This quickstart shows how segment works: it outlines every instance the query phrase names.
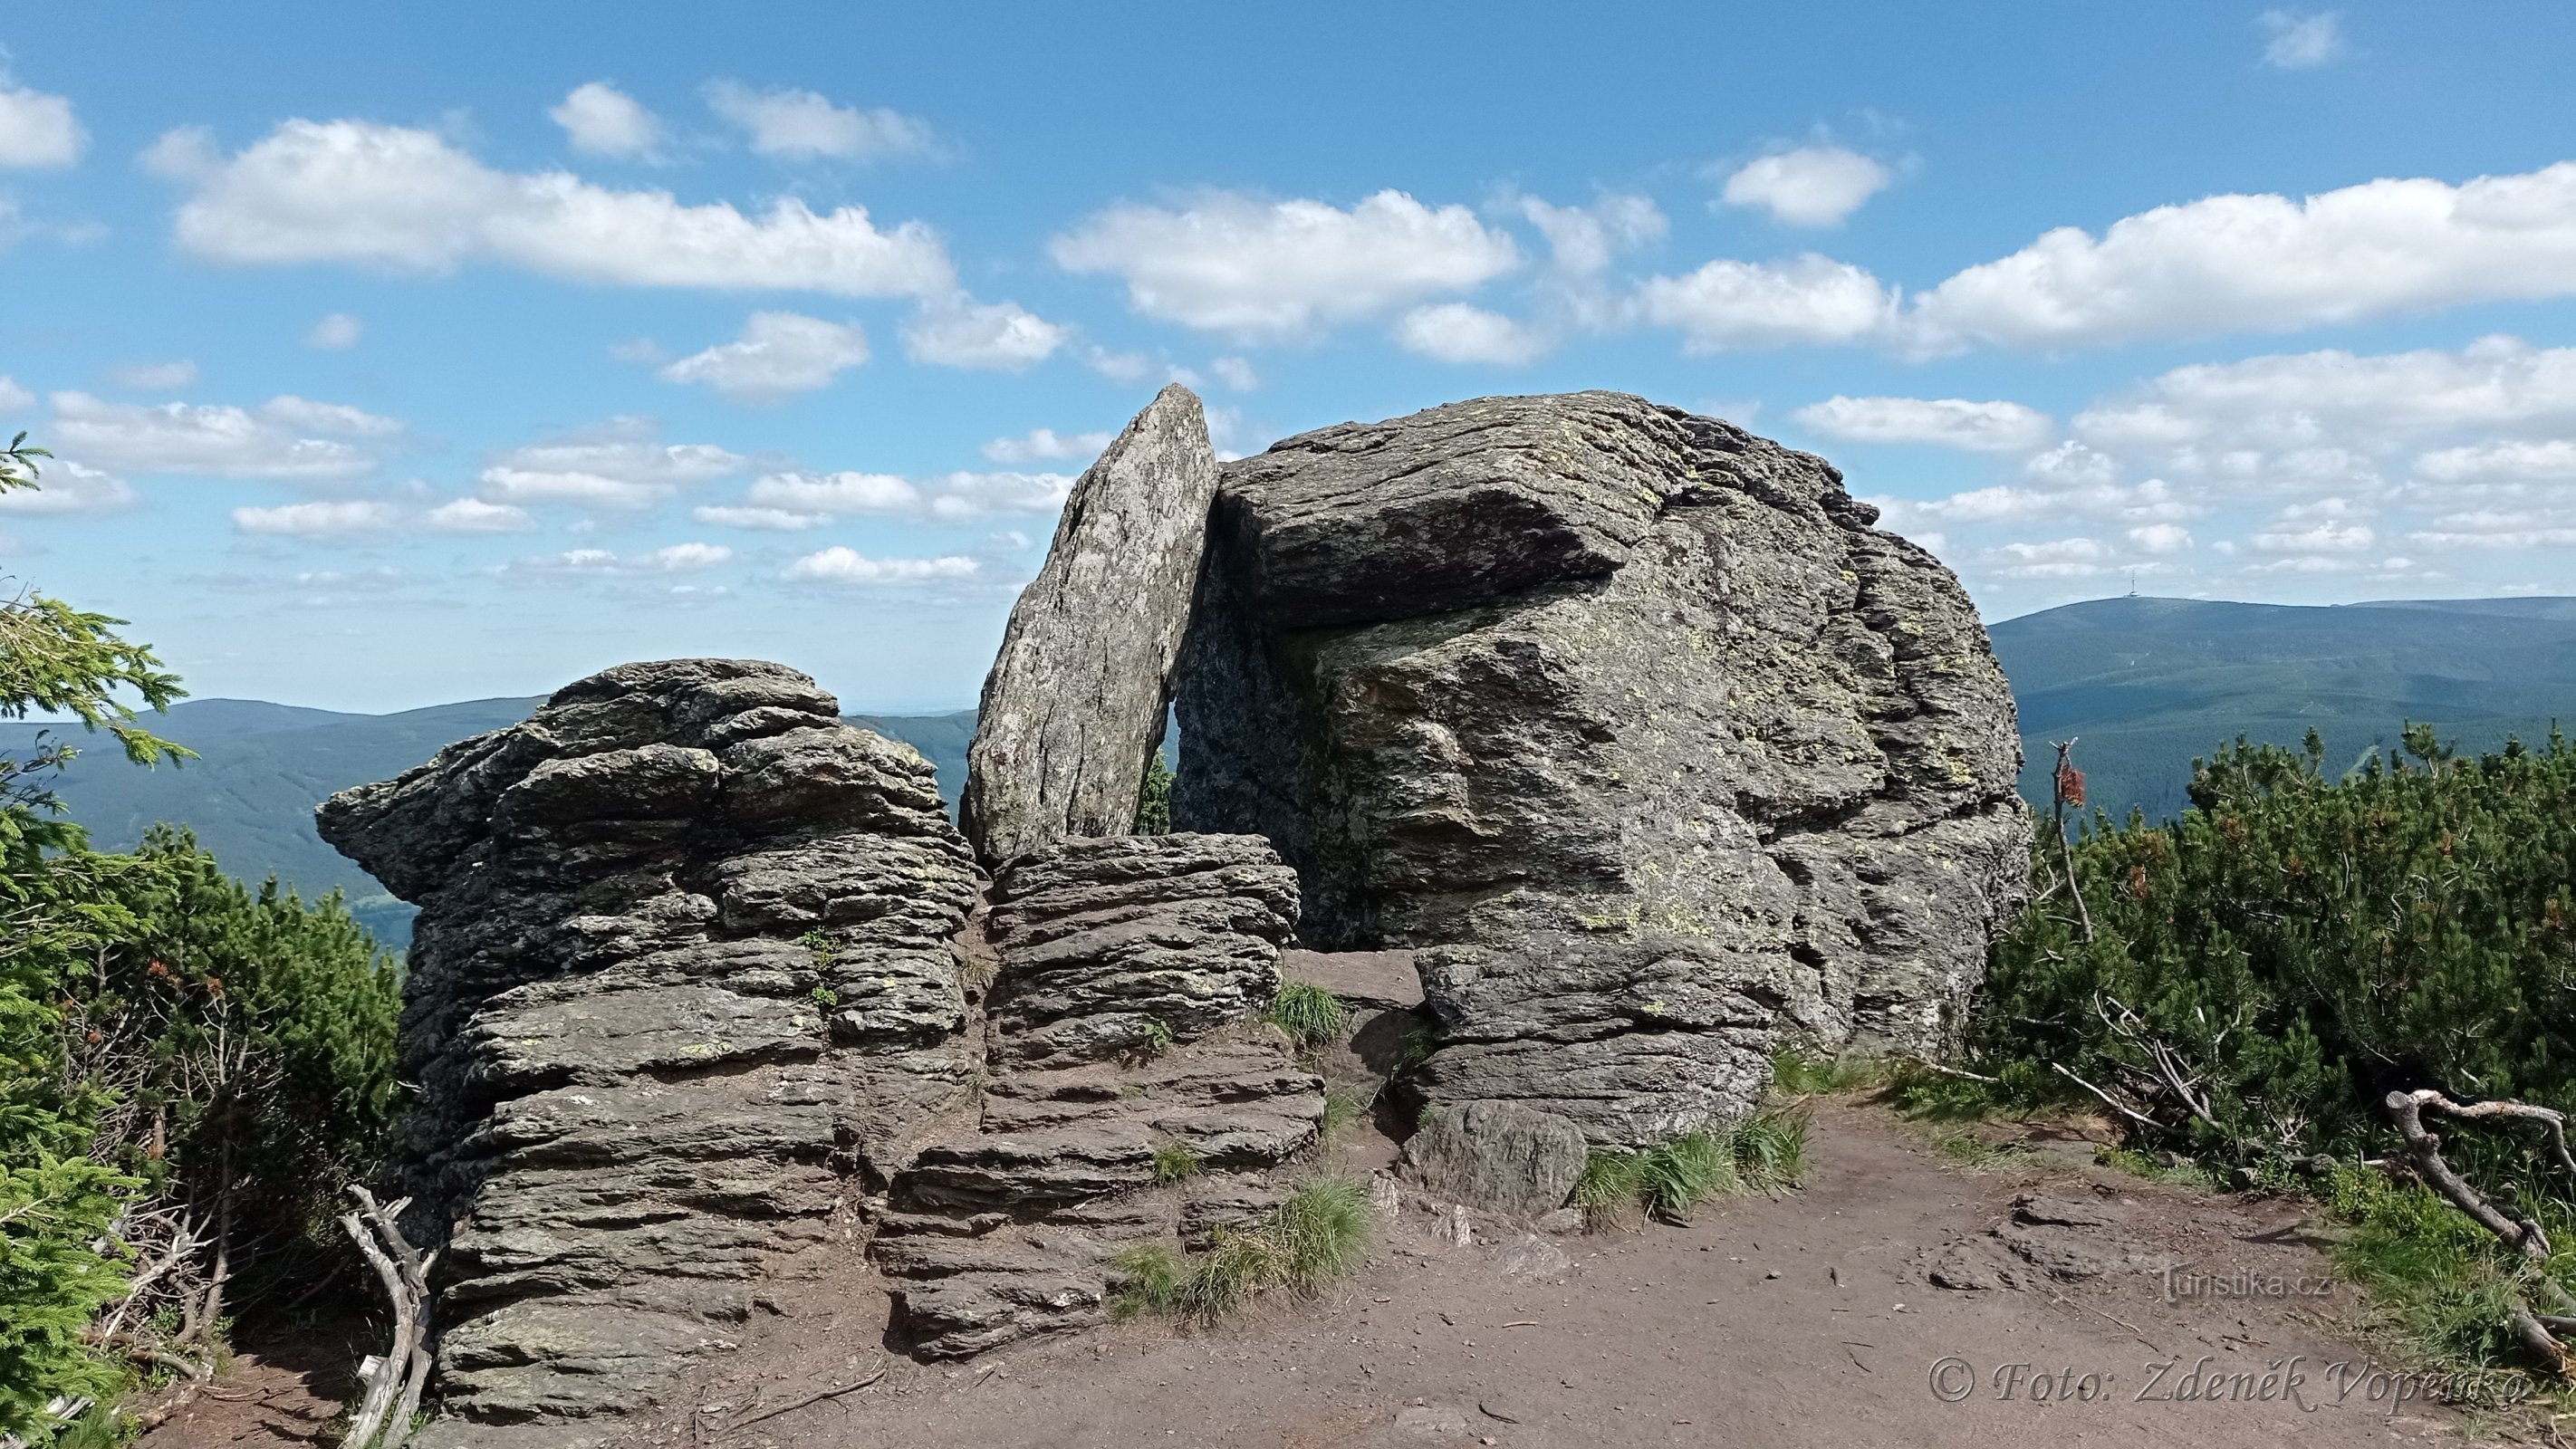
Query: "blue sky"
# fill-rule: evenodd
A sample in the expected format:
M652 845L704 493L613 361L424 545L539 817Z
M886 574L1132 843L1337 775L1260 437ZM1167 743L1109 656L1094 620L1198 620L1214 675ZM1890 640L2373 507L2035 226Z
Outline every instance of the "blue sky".
M1490 393L1616 388L1722 415L1828 457L1958 570L1990 619L2122 591L2304 602L2576 589L2576 19L2561 0L2456 7L2055 4L1565 7L1506 4L1154 6L28 4L0 18L0 424L56 449L43 493L0 499L7 572L133 622L197 691L368 711L547 689L618 660L705 652L777 658L813 672L855 709L967 704L1073 474L1158 385L1177 376L1203 393L1229 454L1312 427Z

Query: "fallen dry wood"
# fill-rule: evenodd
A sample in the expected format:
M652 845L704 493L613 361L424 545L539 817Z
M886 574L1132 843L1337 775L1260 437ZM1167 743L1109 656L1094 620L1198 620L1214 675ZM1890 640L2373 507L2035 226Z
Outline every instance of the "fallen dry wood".
M873 1385L885 1377L886 1369L881 1364L875 1372L849 1384L824 1389L730 1425L718 1431L719 1435L734 1433L811 1405Z

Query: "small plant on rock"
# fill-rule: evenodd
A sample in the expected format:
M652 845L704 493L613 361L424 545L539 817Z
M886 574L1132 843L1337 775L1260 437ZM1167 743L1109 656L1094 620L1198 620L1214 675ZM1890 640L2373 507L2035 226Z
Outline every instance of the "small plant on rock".
M1287 1033L1300 1050L1311 1050L1338 1037L1348 1022L1346 1005L1328 990L1310 983L1284 982L1267 1011L1266 1018Z
M1149 1019L1141 1025L1133 1050L1135 1055L1144 1059L1157 1058L1170 1050L1175 1043L1176 1038L1171 1026L1159 1020Z
M1199 1155L1186 1144L1174 1141L1155 1144L1153 1151L1153 1175L1156 1183L1175 1183L1196 1177L1202 1169L1203 1163Z
M842 949L841 943L828 933L818 928L807 931L799 940L808 951L817 969L828 971L837 963Z

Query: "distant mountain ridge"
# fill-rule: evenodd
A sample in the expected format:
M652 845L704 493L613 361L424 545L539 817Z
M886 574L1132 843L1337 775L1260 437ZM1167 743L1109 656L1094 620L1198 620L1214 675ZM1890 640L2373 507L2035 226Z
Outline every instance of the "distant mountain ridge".
M2296 746L2313 727L2325 742L2329 769L2341 771L2375 749L2394 749L2405 722L2426 723L2465 751L2493 750L2514 735L2537 743L2559 721L2576 730L2576 597L2371 602L2346 606L2285 606L2152 598L2114 598L2071 605L1992 624L1988 632L2015 690L2026 757L2022 793L2037 802L2049 799L2050 742L2075 737L2092 804L2123 816L2134 805L2159 818L2182 810L2192 762L2241 734L2256 741Z
M394 776L425 762L446 744L520 722L544 702L542 697L475 700L378 716L234 699L187 700L148 722L155 732L198 751L200 759L146 770L127 763L103 736L85 736L78 727L0 724L0 753L23 755L42 729L83 750L56 782L56 792L100 849L130 849L152 824L164 821L187 825L230 871L254 883L272 874L311 898L341 889L361 919L392 945L407 942L411 908L390 898L374 880L318 838L313 821L314 806L335 791ZM937 767L943 796L953 807L975 714L969 710L921 716L847 716L851 722L914 745Z
M2557 720L2576 730L2576 598L2546 597L2301 607L2150 598L2099 599L1995 623L1988 630L2016 694L2026 757L2021 789L2037 803L2048 800L2052 740L2075 737L2092 804L2123 816L2134 805L2156 818L2182 810L2192 761L2238 735L2293 746L2315 727L2336 770L2395 745L2403 722L2425 722L2466 750L2497 749L2509 735L2539 741ZM497 697L376 716L234 699L186 700L152 723L156 731L198 750L203 757L178 768L138 769L74 728L55 732L88 751L65 772L58 791L101 848L130 848L155 821L183 822L233 872L254 882L272 873L310 896L340 888L388 943L407 941L410 911L315 835L312 808L330 793L416 767L447 743L524 720L543 700ZM976 716L963 710L924 715L851 715L849 721L914 745L938 769L940 790L953 809ZM0 753L24 753L41 726L0 723Z

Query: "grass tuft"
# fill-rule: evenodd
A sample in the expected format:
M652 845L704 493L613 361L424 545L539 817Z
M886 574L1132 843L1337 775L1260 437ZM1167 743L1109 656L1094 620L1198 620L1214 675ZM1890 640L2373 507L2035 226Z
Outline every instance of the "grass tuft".
M1365 1255L1374 1225L1367 1186L1355 1177L1329 1175L1310 1178L1249 1229L1219 1229L1203 1251L1182 1255L1161 1244L1129 1249L1113 1260L1121 1279L1112 1301L1113 1315L1121 1320L1149 1314L1202 1325L1218 1322L1258 1294L1278 1290L1309 1297L1358 1268Z
M1309 983L1287 982L1283 984L1266 1012L1266 1019L1284 1030L1301 1050L1311 1050L1338 1037L1347 1024L1348 1014L1343 1002L1326 989Z
M1156 1183L1174 1183L1196 1177L1202 1171L1203 1163L1199 1155L1186 1144L1175 1141L1157 1143L1153 1150L1153 1175Z
M1331 1086L1325 1093L1322 1117L1319 1126L1319 1138L1326 1143L1332 1143L1350 1128L1365 1119L1376 1099L1378 1088L1374 1086L1366 1090L1349 1086Z
M1639 1217L1678 1222L1696 1205L1754 1191L1775 1191L1795 1187L1804 1175L1807 1122L1804 1115L1786 1110L1761 1113L1726 1130L1691 1132L1643 1149L1593 1152L1573 1196L1595 1229L1633 1225Z
M1785 1046L1773 1052L1772 1061L1774 1090L1792 1096L1822 1095L1886 1086L1894 1074L1894 1068L1885 1060L1861 1056L1813 1057L1792 1046Z

